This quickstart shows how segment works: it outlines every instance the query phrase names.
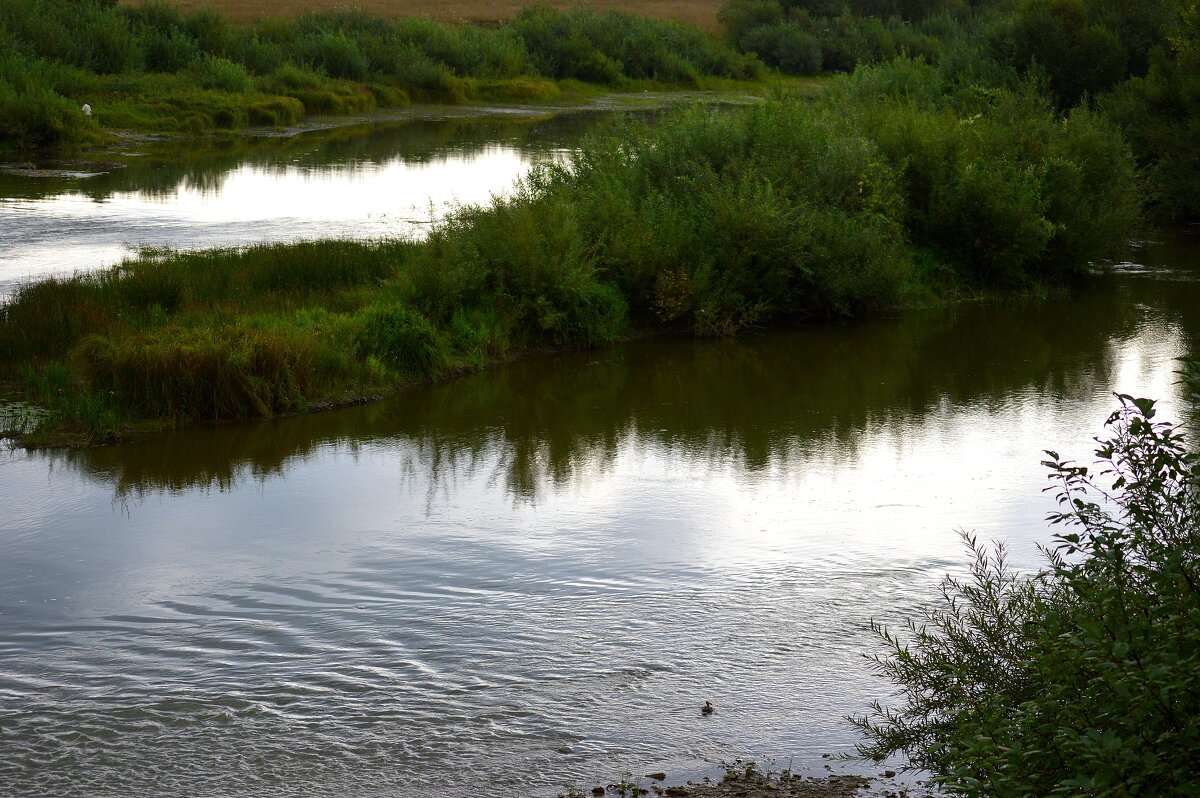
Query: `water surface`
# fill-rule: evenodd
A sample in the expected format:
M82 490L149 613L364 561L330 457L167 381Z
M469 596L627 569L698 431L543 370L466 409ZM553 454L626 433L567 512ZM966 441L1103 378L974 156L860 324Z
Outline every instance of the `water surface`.
M740 754L822 771L825 753L848 752L855 738L842 718L888 692L866 669L870 619L899 620L928 600L940 575L963 565L958 528L1008 542L1016 565L1038 567L1037 544L1048 542L1043 448L1085 459L1118 390L1163 398L1167 414L1178 412L1172 358L1197 354L1200 332L1198 242L1164 234L1135 248L1117 273L1071 298L958 306L857 324L765 333L733 341L649 340L601 351L537 357L358 408L268 422L195 429L87 451L2 452L0 474L0 792L13 796L275 796L548 795L632 772L698 773L706 766ZM707 699L719 710L705 719L697 709Z
M189 249L320 238L371 238L420 234L456 204L486 202L494 194L504 194L533 164L558 158L587 134L630 114L650 116L661 110L653 106L641 110L583 109L556 112L545 109L491 109L489 116L464 116L488 109L426 109L392 112L397 118L318 128L286 136L232 137L144 144L93 155L88 162L46 162L36 179L13 163L0 170L0 296L25 280L111 265L141 249L167 247Z

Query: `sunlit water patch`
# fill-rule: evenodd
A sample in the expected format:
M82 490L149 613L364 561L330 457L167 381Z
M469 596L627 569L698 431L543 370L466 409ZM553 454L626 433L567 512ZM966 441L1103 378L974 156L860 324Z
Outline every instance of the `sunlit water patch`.
M494 118L420 118L305 132L288 137L242 138L162 143L113 154L101 171L71 173L64 170L0 171L0 297L26 280L111 265L146 248L192 249L323 238L369 239L396 236L419 236L456 204L486 203L493 195L504 195L534 164L560 158L582 135L627 114L620 112L583 111L553 115L543 110Z

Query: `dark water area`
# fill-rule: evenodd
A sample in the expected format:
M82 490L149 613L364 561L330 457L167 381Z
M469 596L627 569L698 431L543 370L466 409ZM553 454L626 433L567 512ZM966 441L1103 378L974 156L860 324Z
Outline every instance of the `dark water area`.
M842 717L889 693L867 670L870 620L900 621L932 599L939 576L965 564L957 529L1008 542L1015 565L1033 570L1050 538L1043 449L1086 460L1119 391L1160 398L1165 418L1181 413L1172 359L1200 351L1200 241L1161 231L1132 247L1126 264L1070 297L937 308L861 323L764 332L732 341L656 338L598 351L538 356L359 407L273 421L193 429L86 451L0 451L0 796L540 796L659 769L681 778L738 755L823 773L824 754L849 752L855 736ZM719 711L700 716L705 699Z

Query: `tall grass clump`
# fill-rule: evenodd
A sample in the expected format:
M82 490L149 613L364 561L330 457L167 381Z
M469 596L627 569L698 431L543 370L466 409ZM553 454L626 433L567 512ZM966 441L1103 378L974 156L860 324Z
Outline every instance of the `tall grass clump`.
M425 317L413 310L402 305L395 305L387 307L375 307L365 312L356 344L360 352L377 357L403 373L421 377L433 376L446 365L447 357L444 344L438 331Z
M119 338L89 336L72 353L73 366L95 394L113 396L125 411L135 417L151 417L192 421L260 417L302 408L311 383L315 341L311 337L291 334L284 330L261 330L236 324L199 328L169 327Z
M594 346L613 342L626 331L626 302L619 292L604 282L577 218L578 209L530 183L518 189L511 199L495 201L488 207L464 208L449 218L414 255L413 268L408 275L411 301L442 324L449 323L457 311L494 307L507 321L512 337L530 346Z
M1195 759L1200 749L1200 732L1194 722L1200 707L1200 460L1179 426L1158 422L1153 401L1121 395L1091 467L1068 462L1052 451L1046 464L1057 486L1060 509L1049 520L1061 528L1041 573L1021 576L1005 563L1001 546L990 550L968 539L973 556L968 577L943 581L940 602L900 632L876 627L887 651L876 659L877 670L899 690L895 706L874 705L870 713L854 721L865 737L859 752L874 759L904 751L915 766L929 770L952 794L993 798L1023 795L1098 795L1147 796L1196 794ZM1200 385L1193 363L1192 391Z

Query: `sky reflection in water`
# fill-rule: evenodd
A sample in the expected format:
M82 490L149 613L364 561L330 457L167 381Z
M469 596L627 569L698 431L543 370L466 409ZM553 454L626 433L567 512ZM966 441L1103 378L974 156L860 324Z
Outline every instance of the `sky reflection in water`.
M854 739L841 718L887 692L864 668L868 620L904 618L929 597L938 576L963 564L956 528L1008 540L1018 566L1037 567L1036 544L1049 541L1042 448L1086 459L1116 390L1166 398L1165 414L1177 413L1172 358L1196 352L1200 326L1195 242L1167 241L1133 254L1153 268L1127 271L1071 299L938 309L865 323L749 336L738 341L650 340L602 351L539 357L360 408L269 422L192 430L86 452L5 452L0 467L5 503L0 515L0 784L13 796L300 795L547 795L629 771L685 774L730 755L773 756L821 771L822 753L848 750ZM697 712L706 698L719 708L710 719Z

